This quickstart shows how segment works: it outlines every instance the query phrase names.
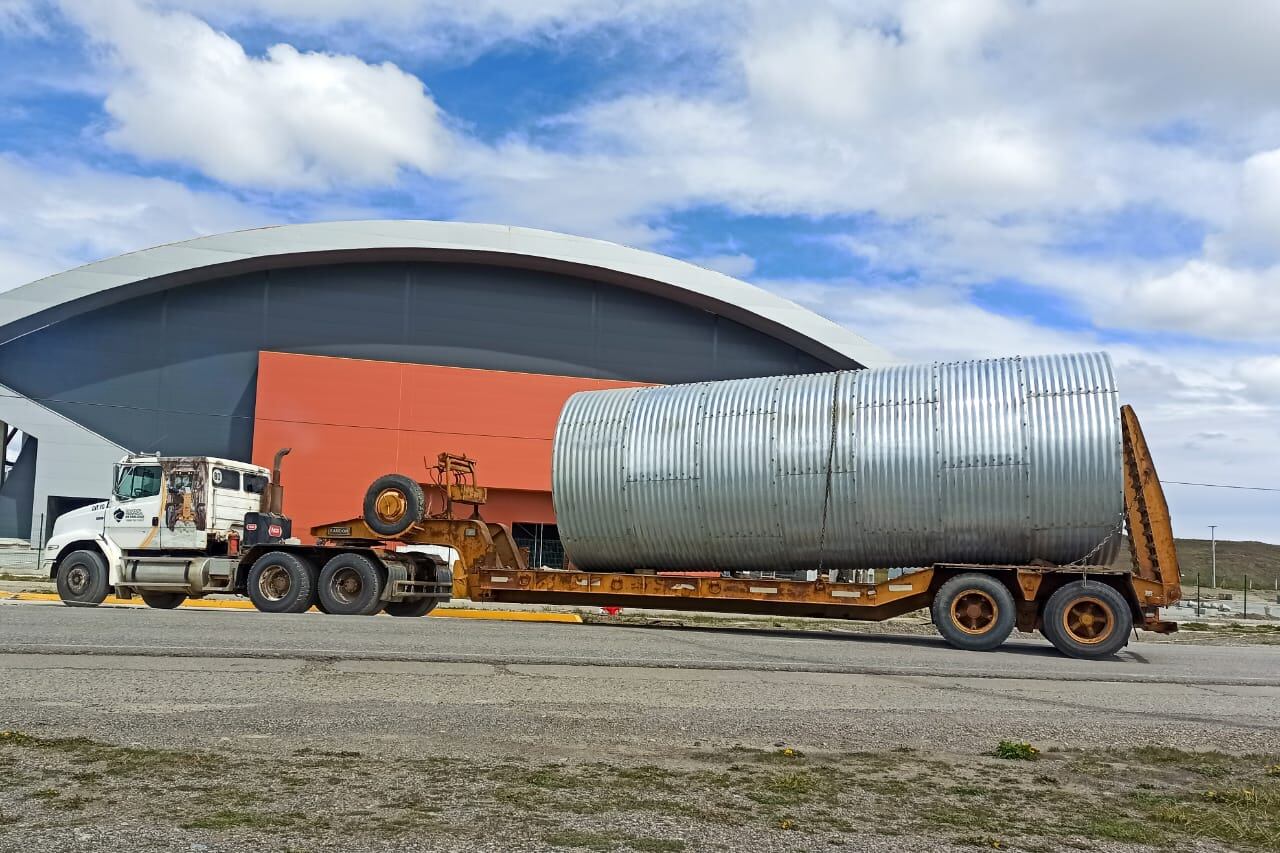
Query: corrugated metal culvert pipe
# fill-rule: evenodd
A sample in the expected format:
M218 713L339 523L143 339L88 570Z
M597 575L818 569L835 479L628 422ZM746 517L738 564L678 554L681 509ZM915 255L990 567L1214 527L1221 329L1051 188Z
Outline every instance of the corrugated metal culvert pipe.
M1119 403L1110 358L1097 353L999 359L577 393L567 403L558 421L553 454L553 493L559 531L569 559L581 570L694 569L785 571L927 566L937 562L1026 564L1039 559L1061 564L1086 558L1093 564L1110 562L1118 551L1123 505Z

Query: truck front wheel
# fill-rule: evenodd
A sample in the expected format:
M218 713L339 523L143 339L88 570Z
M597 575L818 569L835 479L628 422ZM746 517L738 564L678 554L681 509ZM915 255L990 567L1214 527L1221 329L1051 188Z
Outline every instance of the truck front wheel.
M57 570L56 583L59 595L64 604L71 606L93 607L101 604L105 599L109 591L109 573L105 559L95 551L81 550L72 553L62 560Z
M951 645L964 650L985 651L994 649L1003 643L1012 632L1015 622L1015 602L1007 587L996 578L986 574L968 573L947 580L938 591L931 608L933 621L938 630Z
M1112 656L1127 644L1133 624L1132 613L1124 597L1112 587L1096 581L1081 580L1069 583L1054 592L1045 605L1042 620L1042 632L1057 649L1067 656L1084 659L1094 659Z
M272 551L258 558L250 568L246 583L248 597L258 610L271 613L302 613L309 609L315 601L316 574L313 566L298 555L283 551Z
M335 615L374 615L382 608L381 596L385 582L378 566L366 556L356 553L342 553L330 559L319 573L319 599L328 613Z

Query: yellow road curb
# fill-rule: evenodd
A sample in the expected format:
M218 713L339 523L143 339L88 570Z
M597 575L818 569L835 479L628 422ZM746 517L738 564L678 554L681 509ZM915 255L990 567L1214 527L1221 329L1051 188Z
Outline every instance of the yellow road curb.
M439 608L428 615L432 617L459 618L499 621L510 621L581 624L583 620L578 614L523 611L488 610L457 608ZM255 610L251 602L240 600L213 600L189 599L182 604L181 608L195 608L237 610ZM0 600L35 601L60 601L59 595L49 593L22 593L0 592ZM102 603L108 605L143 607L147 606L135 600L122 599L109 595Z
M428 615L432 617L440 617L510 621L572 623L583 623L581 616L573 613L559 613L527 611L484 610L460 608L438 608Z

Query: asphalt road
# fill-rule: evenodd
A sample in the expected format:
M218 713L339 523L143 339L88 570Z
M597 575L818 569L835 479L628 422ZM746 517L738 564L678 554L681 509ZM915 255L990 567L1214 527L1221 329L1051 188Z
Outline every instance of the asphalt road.
M1080 661L1063 657L1042 640L1012 640L995 653L960 652L934 637L740 629L516 623L451 619L338 618L320 614L278 615L246 611L162 611L121 607L74 609L55 604L0 603L0 652L275 658L314 660L368 660L505 664L552 664L765 671L787 671L1105 681L1150 681L1164 683L1280 686L1280 646L1231 647L1132 643L1115 661Z
M0 604L0 728L163 746L220 746L271 751L309 746L429 754L669 756L696 746L792 746L820 750L864 750L908 746L983 751L1005 737L1062 747L1131 746L1151 742L1244 751L1272 751L1280 733L1280 648L1137 644L1114 662L1079 662L1060 657L1045 644L1023 641L991 654L960 653L930 638L437 620L266 615L253 612L153 611L127 608L71 609L56 605Z

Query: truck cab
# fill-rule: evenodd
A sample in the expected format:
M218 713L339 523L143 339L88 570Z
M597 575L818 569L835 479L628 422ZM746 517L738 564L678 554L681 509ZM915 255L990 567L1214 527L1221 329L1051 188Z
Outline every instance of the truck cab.
M282 460L290 448L277 451L272 469L221 458L129 455L115 465L109 499L59 516L42 553L42 566L56 582L59 596L68 606L95 607L111 593L126 600L138 594L149 607L171 609L190 599L212 594L246 594L257 609L273 613L303 613L313 607L334 615L370 615L381 612L403 617L422 616L450 597L454 582L446 561L429 553L389 551L375 534L365 541L338 545L304 544L292 536L292 522L283 512Z
M42 566L61 584L85 584L96 573L95 558L103 563L106 585L128 595L133 591L167 593L170 600L200 594L201 586L192 582L192 568L217 569L216 564L194 559L235 556L240 542L264 538L256 529L264 494L271 485L271 471L260 466L215 457L164 457L133 453L115 465L109 498L58 517L42 554ZM74 555L77 566L88 561L88 570L58 574L64 563ZM287 522L269 521L277 540L287 537Z

